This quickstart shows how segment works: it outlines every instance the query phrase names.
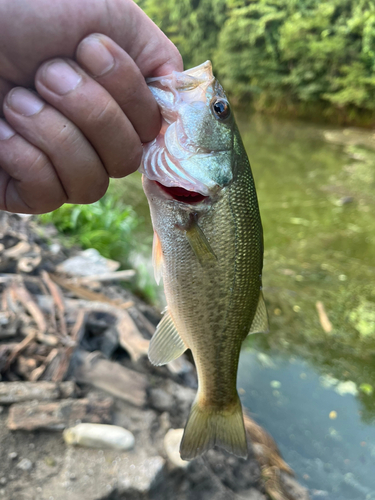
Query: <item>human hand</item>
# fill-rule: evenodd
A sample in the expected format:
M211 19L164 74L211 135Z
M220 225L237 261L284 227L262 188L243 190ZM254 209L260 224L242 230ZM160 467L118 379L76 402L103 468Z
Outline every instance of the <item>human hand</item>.
M24 213L41 213L53 210L65 203L90 203L99 199L106 191L110 177L122 177L136 170L141 160L142 150L141 143L151 141L160 130L160 114L156 103L145 82L145 77L166 75L174 70L182 72L182 60L175 46L131 0L61 0L55 3L48 0L0 0L0 117L0 167L0 209Z

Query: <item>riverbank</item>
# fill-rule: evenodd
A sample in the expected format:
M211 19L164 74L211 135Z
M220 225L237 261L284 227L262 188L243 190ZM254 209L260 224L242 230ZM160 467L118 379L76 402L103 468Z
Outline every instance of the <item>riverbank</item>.
M249 500L308 500L308 494L294 480L287 465L282 460L272 439L251 419L246 419L250 445L249 458L245 461L220 451L213 450L203 457L188 463L179 460L178 445L196 390L197 381L194 367L186 356L165 367L152 367L146 357L148 342L161 315L117 283L118 273L115 263L101 258L93 252L82 252L78 247L67 249L62 246L53 227L40 227L33 218L2 213L0 217L0 242L1 246L0 283L2 297L0 347L0 493L5 499L40 500L52 499L57 500L134 499L177 499L245 498ZM64 442L62 430L74 426L78 422L115 425L128 429L134 437L134 444L126 451L73 446Z

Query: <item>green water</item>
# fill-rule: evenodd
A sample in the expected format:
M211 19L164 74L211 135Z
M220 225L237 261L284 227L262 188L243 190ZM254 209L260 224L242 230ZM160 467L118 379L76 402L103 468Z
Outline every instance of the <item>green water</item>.
M375 190L375 134L366 131L323 128L303 122L290 122L262 116L239 116L238 122L255 177L265 235L264 294L269 311L271 330L269 334L251 336L245 343L239 370L239 385L243 390L242 400L259 423L269 430L277 441L285 458L295 470L300 481L309 488L312 499L347 500L375 499ZM124 199L133 204L145 221L140 236L143 245L151 245L151 230L146 202L141 192L140 179L137 175L119 185L124 191ZM331 326L320 320L315 304L320 301Z

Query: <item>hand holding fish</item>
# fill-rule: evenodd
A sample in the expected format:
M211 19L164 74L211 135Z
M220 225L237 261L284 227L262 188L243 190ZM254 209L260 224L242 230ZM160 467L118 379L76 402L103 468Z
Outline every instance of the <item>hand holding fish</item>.
M0 208L13 212L38 213L50 211L65 203L90 203L99 199L107 189L109 177L122 177L138 169L142 154L142 143L154 139L160 129L160 114L155 100L145 82L145 77L160 76L182 68L181 58L176 48L132 0L62 0L56 3L45 0L0 0Z

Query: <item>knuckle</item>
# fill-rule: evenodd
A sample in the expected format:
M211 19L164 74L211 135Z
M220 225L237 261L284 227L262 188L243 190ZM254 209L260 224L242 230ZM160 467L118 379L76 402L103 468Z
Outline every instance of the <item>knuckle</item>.
M118 111L117 105L112 98L107 98L104 102L99 105L94 106L90 112L87 117L87 121L93 124L97 127L107 127L112 125L118 118Z

